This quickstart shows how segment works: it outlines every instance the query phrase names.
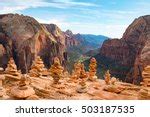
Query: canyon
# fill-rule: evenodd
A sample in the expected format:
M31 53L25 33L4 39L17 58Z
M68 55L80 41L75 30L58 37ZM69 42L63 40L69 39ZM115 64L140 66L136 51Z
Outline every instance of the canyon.
M26 73L30 70L33 60L37 57L35 56L40 56L43 61L46 68L50 67L53 61L53 58L57 56L60 60L63 65L67 67L67 63L68 59L72 56L73 53L74 57L71 58L71 66L73 62L73 61L77 60L82 54L92 49L98 48L99 44L94 43L96 44L90 43L96 41L94 39L99 37L101 38L100 41L102 45L102 42L108 37L102 36L89 35L93 38L91 41L90 39L91 42L85 40L82 34L74 34L69 30L63 32L57 25L53 24L41 24L33 18L32 17L16 14L5 14L0 16L0 66L4 68L4 70L7 66L8 60L12 57L13 57L18 69L19 69L23 72L21 73ZM88 35L83 35L87 37L88 39Z
M10 100L8 99L21 100L37 100L41 99L78 100L84 99L93 100L118 100L122 99L129 100L150 100L150 24L150 15L142 16L134 20L132 24L127 28L121 39L112 39L101 35L79 34L73 34L71 30L63 31L55 24L41 24L32 17L16 14L5 14L0 16L0 99Z
M96 55L96 57L103 66L105 66L105 69L110 69L111 74L114 76L119 78L123 81L129 82L130 83L139 84L142 80L142 74L143 68L150 64L150 15L146 15L148 16L142 16L134 20L129 26L126 30L121 39L109 39L105 41L100 49L99 54Z
M28 73L31 68L34 59L38 56L40 56L46 68L49 68L52 64L55 57L59 57L61 64L67 69L72 69L74 63L82 58L82 62L90 60L86 60L80 56L88 57L87 59L93 56L95 57L98 63L98 71L103 71L99 77L103 79L104 72L109 69L112 76L116 77L123 81L131 83L138 84L142 81L142 74L143 68L150 64L150 53L149 49L150 45L150 15L142 16L134 20L132 24L127 28L121 39L112 39L105 36L99 35L79 34L73 34L70 30L62 31L57 25L53 24L41 24L32 17L16 14L5 14L0 16L0 67L3 67L5 69L10 58L13 57L18 69L23 73Z

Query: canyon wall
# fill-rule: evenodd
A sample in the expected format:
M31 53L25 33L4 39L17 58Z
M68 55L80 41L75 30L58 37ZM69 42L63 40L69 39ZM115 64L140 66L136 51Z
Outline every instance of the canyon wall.
M99 58L102 58L109 61L110 62L105 61L104 63L102 59L101 60L106 66L110 66L111 74L115 76L120 78L122 80L132 83L139 84L142 79L141 73L144 67L150 64L150 17L148 14L147 16L143 16L136 19L133 22L126 30L121 39L111 39L104 42L100 50L99 56Z
M0 46L3 50L0 55L1 63L0 62L1 67L6 68L7 64L8 61L10 57L13 57L18 68L19 69L24 73L28 72L32 63L36 56L40 56L43 60L46 67L49 68L52 63L55 56L59 57L62 63L65 63L66 59L65 44L64 45L65 39L64 37L60 38L56 32L57 32L53 25L50 25L51 29L49 31L49 27L45 25L41 24L33 18L32 17L15 14L6 14L4 15L0 15Z

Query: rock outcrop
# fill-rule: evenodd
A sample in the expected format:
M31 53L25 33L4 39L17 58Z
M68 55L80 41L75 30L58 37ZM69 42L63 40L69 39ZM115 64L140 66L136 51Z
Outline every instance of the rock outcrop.
M139 19L135 19L133 23L128 27L123 36L121 39L111 39L104 42L100 51L99 55L97 55L97 58L101 58L101 62L103 62L106 66L110 68L110 71L113 76L118 77L122 80L125 81L132 83L138 84L141 82L142 78L142 73L143 69L146 65L150 64L150 21L150 17L148 14L147 16L143 16L138 18Z
M31 67L31 70L29 72L30 77L37 77L44 76L48 76L48 72L43 63L42 59L38 56L37 57L33 63Z
M140 100L149 100L150 98L149 90L147 89L142 89L139 91L138 98Z
M105 80L105 82L108 86L110 83L111 77L111 73L110 75L109 71L108 69L104 76Z
M80 62L78 62L74 64L74 70L72 72L73 77L75 74L76 78L74 79L78 79L80 75L81 70L81 66L82 66Z
M65 63L66 57L64 57L65 53L65 51L62 47L64 43L61 38L56 36L57 29L54 29L52 24L50 26L52 30L51 33L46 26L38 22L33 18L32 17L15 14L7 14L3 15L0 15L0 46L3 50L5 50L0 53L0 59L4 61L0 61L0 65L5 68L7 67L7 63L11 56L12 57L13 57L17 66L18 69L21 69L22 72L25 73L30 69L32 62L35 58L36 56L40 56L44 62L44 63L46 67L50 67L55 56L57 56L60 58L61 62ZM61 45L59 42L63 42Z
M148 67L145 67L143 73L142 71L143 82L141 82L142 85L146 87L150 87L150 66L146 66Z
M79 78L80 78L79 85L77 88L77 92L79 93L83 93L87 92L87 87L86 83L87 79L87 75L85 69L84 68L84 64L82 64L81 67L80 75Z
M8 63L7 67L5 71L5 79L12 80L20 80L21 76L21 73L18 71L17 70L16 64L15 63L13 59L14 58L10 58L9 62Z
M81 43L74 37L74 33L73 35L72 31L68 30L65 32L64 33L66 38L66 42L65 42L68 49L70 47L79 45Z
M92 81L95 81L97 78L96 74L97 70L97 62L95 58L93 58L95 57L91 58L89 66L89 78L88 79Z
M21 79L19 83L19 86L16 86L11 89L11 93L14 98L17 99L25 99L35 94L35 92L32 87L28 86L26 83L26 75L22 75Z
M65 51L67 47L66 42L66 36L57 25L53 24L44 24L44 25L49 33L54 37L57 42L57 47L56 45L57 49L56 50L58 54L57 53L57 58L58 56L63 66L66 67L66 63L68 56L66 51Z
M54 63L53 64L49 70L50 74L53 78L54 82L54 84L58 84L60 79L61 79L63 75L63 70L65 69L61 66L59 58L55 57L54 59Z

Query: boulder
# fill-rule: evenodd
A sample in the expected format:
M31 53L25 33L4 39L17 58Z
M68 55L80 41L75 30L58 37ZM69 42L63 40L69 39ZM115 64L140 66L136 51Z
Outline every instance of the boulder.
M103 90L106 91L114 93L118 93L116 94L121 93L122 89L120 89L115 85L109 85L105 86Z
M20 88L17 87L14 87L11 91L11 93L15 98L20 99L24 99L29 97L35 94L35 91L33 90L34 89L28 86Z

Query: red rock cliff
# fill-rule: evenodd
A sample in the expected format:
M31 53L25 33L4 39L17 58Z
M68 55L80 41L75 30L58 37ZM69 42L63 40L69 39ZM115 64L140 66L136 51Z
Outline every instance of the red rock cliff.
M0 58L3 60L4 56L6 61L1 61L0 60L2 66L5 68L7 66L7 62L10 57L13 57L17 65L18 69L21 69L22 72L25 73L29 70L33 60L34 60L37 55L40 56L43 60L46 67L50 67L54 57L57 56L60 58L63 63L65 62L65 58L64 55L65 51L63 47L62 49L62 45L64 47L63 42L61 45L58 38L52 33L47 30L46 26L43 25L38 22L33 18L32 17L15 14L8 14L4 15L0 15L0 43L4 49L5 51L1 56ZM5 56L2 55L6 54L5 55Z
M113 64L114 66L115 67L119 67L114 69L112 66L111 69L111 73L116 76L121 77L121 79L126 81L129 82L137 84L142 80L141 73L143 69L146 65L150 64L150 16L148 15L146 16L139 17L139 18L134 20L132 24L128 27L123 36L121 39L116 39L108 40L104 42L101 49L100 48L100 53L99 55L111 61L109 64Z

